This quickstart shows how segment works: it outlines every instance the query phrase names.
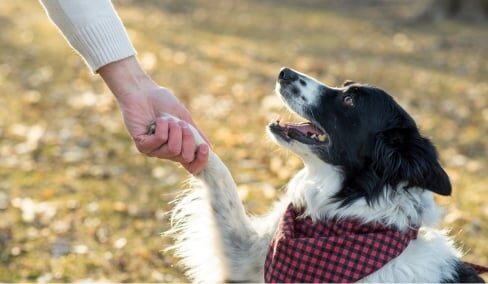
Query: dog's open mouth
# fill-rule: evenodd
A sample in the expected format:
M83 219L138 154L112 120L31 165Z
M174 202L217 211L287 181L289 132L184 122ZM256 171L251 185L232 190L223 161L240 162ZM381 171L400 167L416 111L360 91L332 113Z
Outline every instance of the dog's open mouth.
M318 127L311 122L297 123L282 123L278 120L269 124L270 130L281 137L287 141L296 140L304 144L309 144L313 145L327 143L328 141L328 136Z

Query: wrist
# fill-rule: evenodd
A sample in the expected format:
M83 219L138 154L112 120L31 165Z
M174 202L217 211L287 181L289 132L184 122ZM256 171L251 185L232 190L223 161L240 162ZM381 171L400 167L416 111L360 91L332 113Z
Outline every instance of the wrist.
M123 97L130 95L138 91L157 87L156 83L146 74L140 65L135 56L130 56L130 57L114 62L108 64L100 68L98 72L106 84L118 100L123 99Z

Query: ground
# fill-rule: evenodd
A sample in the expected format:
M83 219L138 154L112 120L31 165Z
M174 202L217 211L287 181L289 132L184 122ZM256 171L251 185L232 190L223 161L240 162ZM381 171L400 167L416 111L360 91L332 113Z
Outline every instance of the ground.
M330 85L339 85L346 79L369 83L386 89L413 115L424 134L434 141L454 188L453 196L437 199L447 211L442 223L466 253L465 260L488 265L488 220L487 185L488 110L487 23L467 23L451 21L420 25L409 19L420 8L422 1L325 1L249 1L173 0L169 1L125 0L115 2L144 67L157 82L170 88L190 108L195 120L212 142L215 150L229 166L239 185L239 192L250 213L263 213L281 193L286 182L302 165L297 158L274 145L264 134L265 124L278 116L289 116L273 94L274 82L281 66L289 66L316 77ZM0 282L23 281L84 281L104 280L128 282L155 282L186 281L176 260L166 249L172 241L159 235L168 228L169 203L185 186L186 173L175 164L142 156L135 149L125 130L116 102L98 77L91 75L79 57L69 48L36 1L1 0L0 8Z

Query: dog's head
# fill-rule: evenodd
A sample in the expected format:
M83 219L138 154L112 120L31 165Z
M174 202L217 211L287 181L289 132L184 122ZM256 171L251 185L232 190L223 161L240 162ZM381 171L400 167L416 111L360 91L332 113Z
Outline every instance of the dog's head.
M369 203L382 194L384 188L407 190L411 187L419 187L443 195L450 195L451 187L448 176L439 163L436 151L431 142L421 135L413 119L384 91L378 88L348 81L341 87L337 88L330 87L311 77L288 68L284 68L280 71L276 85L276 90L290 110L310 122L297 124L274 122L269 125L268 129L275 141L296 153L305 161L313 159L336 166L342 170L344 175L344 189L337 194L344 201L351 201L364 196Z

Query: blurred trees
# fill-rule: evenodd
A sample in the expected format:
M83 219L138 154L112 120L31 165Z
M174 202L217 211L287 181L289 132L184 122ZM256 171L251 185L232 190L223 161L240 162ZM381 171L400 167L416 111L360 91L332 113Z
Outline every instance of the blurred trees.
M433 21L442 20L450 18L454 18L459 19L473 21L480 21L488 19L488 0L432 0L427 6L423 12L419 15L418 19L424 21Z

